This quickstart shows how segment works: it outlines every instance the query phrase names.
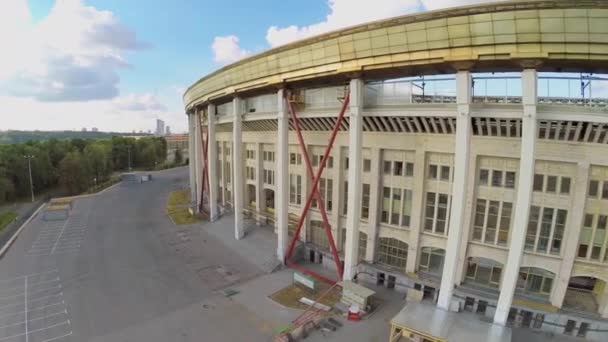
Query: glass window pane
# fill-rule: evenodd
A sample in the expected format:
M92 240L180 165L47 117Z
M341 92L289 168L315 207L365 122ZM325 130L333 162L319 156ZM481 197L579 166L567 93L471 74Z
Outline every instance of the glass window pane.
M394 166L393 175L397 176L401 176L403 171L403 162L399 161L395 161L397 162L394 162Z
M560 193L565 194L569 194L570 192L570 187L571 179L568 177L563 177L561 178Z
M450 167L448 166L441 166L441 180L448 181L449 181L450 173Z
M543 191L543 186L544 176L541 174L535 174L534 176L533 191Z
M371 160L369 159L364 159L363 166L363 171L366 172L370 172L371 168Z
M390 175L391 173L391 161L384 161L384 174L386 175Z
M406 163L405 176L412 177L414 173L414 164L409 162Z
M602 199L608 199L608 181L604 181L603 183L602 192Z
M480 169L479 180L479 185L488 185L489 171L486 169Z
M546 192L550 192L552 193L556 192L557 186L557 176L548 176L547 179L547 185Z
M433 164L429 165L429 171L428 178L433 179L437 179L438 177L438 166L436 165L431 165Z
M508 171L506 172L505 187L510 188L514 188L515 186L515 177L516 173L511 171Z
M503 171L497 170L492 170L492 186L498 186L498 187L502 186L503 175Z
M597 197L598 193L599 183L597 180L591 180L589 183L589 185L588 196L593 197Z
M589 214L586 214L585 216L584 223L584 227L592 227L593 223L593 215Z

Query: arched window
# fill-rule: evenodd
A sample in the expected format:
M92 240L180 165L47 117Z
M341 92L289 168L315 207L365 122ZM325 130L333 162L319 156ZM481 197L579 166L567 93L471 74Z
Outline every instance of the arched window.
M556 276L552 272L542 269L534 267L521 267L519 273L517 284L517 289L524 292L543 295L550 295L554 278Z
M433 274L440 275L442 274L443 267L445 254L445 250L440 248L429 247L425 247L421 249L421 254L419 266L420 270Z
M475 284L497 288L500 286L501 274L503 265L493 260L484 258L471 257L468 260L467 270L465 279Z
M391 238L379 238L376 252L376 261L380 264L382 264L403 269L405 268L407 262L408 244L397 239Z

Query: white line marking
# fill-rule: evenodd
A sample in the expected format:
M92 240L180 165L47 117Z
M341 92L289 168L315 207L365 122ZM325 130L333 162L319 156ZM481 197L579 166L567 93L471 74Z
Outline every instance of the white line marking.
M71 330L70 332L64 335L53 338L47 339L40 342L48 342L60 339L72 335L73 332Z
M31 333L47 330L58 326L66 325L70 325L70 321L64 321L64 322L52 325L47 327L41 328L27 332L1 338L0 337L0 341L5 340L16 337L22 336L26 335L26 342L28 341L28 335Z
M59 286L50 287L48 288L42 289L35 291L34 291L29 294L44 292L52 289L61 288L60 284ZM14 298L25 295L22 293L20 294L11 296L1 297L0 296L0 300Z
M29 342L29 333L28 314L28 296L27 298L28 291L28 278L27 276L23 279L25 279L25 286L24 297L25 317L25 334L26 342Z
M13 281L24 278L24 277L28 277L42 275L52 273L57 273L58 271L57 269L53 269L51 270L38 273L33 273L29 274L2 280L0 278L0 283L2 282L6 282Z
M51 249L51 253L52 255L54 251L57 245L57 244L61 238L61 236L62 236L68 221L69 221L69 218L68 218L63 226L63 227L59 236L53 247L52 251Z
M65 310L61 311L51 314L41 317L33 319L29 319L28 322L32 322L46 319L57 316L63 315L67 315L67 310L63 309ZM22 321L20 322L14 323L4 326L0 326L0 329L3 329L24 324L26 323L26 321Z

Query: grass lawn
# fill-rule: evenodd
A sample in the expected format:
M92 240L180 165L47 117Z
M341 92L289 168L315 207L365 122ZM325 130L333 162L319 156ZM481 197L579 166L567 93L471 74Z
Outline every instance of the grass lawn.
M187 189L183 190L174 191L169 194L168 201L167 205L170 206L181 205L185 205L190 203L190 191Z
M305 286L295 283L284 288L270 295L271 299L287 307L304 310L308 308L308 306L299 302L300 297L306 297L312 300L315 300L331 286L321 281L317 281L315 285L317 289L314 292ZM334 287L324 298L320 300L320 303L333 307L341 298L341 287Z
M196 215L190 215L188 208L188 204L190 204L190 193L188 189L183 190L179 190L171 192L168 197L167 204L167 213L171 218L175 224L179 225L186 224L191 224L200 221Z
M10 222L14 221L17 216L17 214L16 213L12 211L8 211L0 214L0 233Z

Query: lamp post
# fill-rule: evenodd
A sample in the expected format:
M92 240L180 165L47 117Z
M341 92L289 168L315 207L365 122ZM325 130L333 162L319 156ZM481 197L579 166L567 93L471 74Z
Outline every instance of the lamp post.
M30 184L31 197L31 201L34 202L35 200L34 196L33 181L32 177L31 160L31 159L35 157L32 155L24 155L23 157L27 159L28 161L29 178Z

